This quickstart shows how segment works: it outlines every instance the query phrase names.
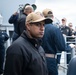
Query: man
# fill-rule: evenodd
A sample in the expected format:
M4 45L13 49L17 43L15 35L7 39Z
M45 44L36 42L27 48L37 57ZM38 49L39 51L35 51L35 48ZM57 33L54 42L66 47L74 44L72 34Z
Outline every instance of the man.
M14 41L19 37L18 34L18 23L17 25L18 21L18 18L19 14L20 13L16 12L12 14L8 21L11 25L12 23L14 27L14 29L12 37L12 41Z
M19 37L20 34L20 28L19 29L18 22L21 24L22 23L23 25L22 25L23 29L25 28L24 26L25 26L25 18L26 18L26 15L24 14L25 13L24 11L26 6L30 6L31 10L33 10L34 7L33 8L30 6L30 4L27 3L27 4L24 5L24 7L22 9L19 9L20 12L19 13L17 11L14 14L12 14L8 21L9 23L14 25L14 31L12 36L12 41L15 41ZM22 14L24 17L21 17ZM22 18L23 20L21 20ZM27 8L28 9L28 7ZM36 9L36 8L35 9ZM27 13L26 13L27 14ZM24 19L23 19L24 18ZM20 21L20 22L19 21ZM23 23L24 23L24 24Z
M3 74L4 69L3 66L4 68L4 64L5 52L5 43L8 39L9 37L7 33L2 30L1 29L0 27L0 75Z
M66 36L72 36L72 32L70 28L66 25L67 21L67 19L66 18L62 18L61 20L62 22L62 26L61 24L60 29L66 41L66 42L70 41L68 42L71 42L71 38L69 37L66 38ZM71 54L67 54L67 64L68 64L71 58ZM69 45L70 43L66 43ZM67 53L68 53L68 52L67 51Z
M72 36L74 36L74 32L73 25L70 21L70 23L68 23L68 27L69 27L72 33Z
M68 26L66 26L67 20L66 18L62 18L61 22L62 20L62 26L61 24L60 29L63 35L70 36L72 36L72 32Z
M26 18L26 30L24 30L24 31L18 39L14 42L13 43L7 50L6 56L6 60L5 65L4 75L47 75L47 70L45 58L44 53L45 55L43 48L39 45L41 44L41 40L39 40L43 37L44 33L44 25L48 23L51 23L52 21L53 20L44 18L43 14L42 14L39 12L33 12L29 14Z
M53 12L49 12L48 16L47 15L47 13L44 13L45 17L48 17L50 18L54 21L52 23L55 27L59 28L59 23L60 23L58 19L53 15ZM61 54L59 55L57 55L57 63L60 64L60 62ZM49 10L52 11L51 9L46 9L45 12L46 10L49 11ZM60 53L59 49L57 52L58 53Z
M25 21L26 17L29 13L34 12L34 10L32 6L31 5L27 5L27 7L26 5L22 13L21 14L19 19L18 20L18 35L20 36L22 34L23 30L27 29L26 28L25 25Z
M76 36L76 25L74 31L74 36Z
M43 38L42 39L43 43L42 41L42 47L44 48L46 55L47 65L49 74L47 75L58 75L58 70L57 65L56 56L57 50L61 51L65 51L66 45L65 47L65 42L62 34L59 28L58 28L51 23L50 24L46 24L45 27L45 33ZM53 14L52 10L50 9L45 9L44 8L43 13L46 18L51 18L51 17Z

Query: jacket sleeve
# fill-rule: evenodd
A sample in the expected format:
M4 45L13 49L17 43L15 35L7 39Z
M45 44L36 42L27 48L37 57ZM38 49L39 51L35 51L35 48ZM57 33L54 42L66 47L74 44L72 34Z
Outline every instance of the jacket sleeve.
M72 32L70 28L69 29L69 36L72 36Z
M59 29L58 27L54 33L55 37L54 38L56 45L57 49L60 51L65 51L65 41L63 36L60 30Z
M9 38L8 34L6 32L2 33L4 34L4 41L7 41Z
M23 64L23 56L19 46L15 45L10 47L7 49L6 55L6 59L4 71L4 75L22 75L22 70L23 66L27 67L24 65ZM26 60L26 62L25 65L27 62Z
M18 20L18 15L13 15L9 18L8 22L11 24L14 23Z

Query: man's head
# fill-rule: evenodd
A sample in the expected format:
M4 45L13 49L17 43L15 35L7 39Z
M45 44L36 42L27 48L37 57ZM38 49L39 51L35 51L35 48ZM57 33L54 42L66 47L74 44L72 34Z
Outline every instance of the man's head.
M25 7L29 5L33 7L34 11L38 8L37 7L35 4L30 5L32 4L27 3L23 6L22 11L23 12L25 8Z
M24 9L24 13L28 15L30 13L34 11L33 7L31 5L27 5Z
M44 9L42 13L43 13L43 14L46 18L50 18L53 19L54 15L53 17L53 13L51 9L45 8L47 9Z
M28 33L31 38L42 38L44 34L44 28L45 30L44 26L45 24L50 23L53 21L50 19L45 18L42 13L38 12L33 12L29 14L26 18L26 29Z
M68 22L68 26L71 30L73 28L73 24L70 22L69 24Z
M73 26L71 22L67 24L69 25L67 26L72 27Z
M62 21L62 25L66 25L67 19L66 18L62 18L61 21Z

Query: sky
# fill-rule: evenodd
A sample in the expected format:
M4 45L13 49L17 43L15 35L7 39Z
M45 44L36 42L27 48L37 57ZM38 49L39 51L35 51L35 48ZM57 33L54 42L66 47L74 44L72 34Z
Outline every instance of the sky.
M8 22L8 20L12 14L18 10L19 9L19 5L23 5L27 3L34 4L36 0L0 0L0 13L3 17L3 20L2 25L10 25Z
M46 8L50 8L53 12L55 17L59 19L61 23L61 19L64 17L67 18L67 26L69 22L72 22L74 27L75 25L76 27L76 20L75 22L76 14L76 7L75 9L76 5L76 0L8 0L4 1L6 0L1 0L0 7L0 13L2 14L3 18L3 24L9 25L8 24L8 20L12 13L13 13L19 8L19 4L23 4L28 3L33 4L34 2L37 6L37 10L35 11L41 11Z
M44 0L46 1L42 0L38 1L40 0L36 0L35 4L37 5L37 10L35 11L41 11L42 13L42 10L46 8L50 8L53 12L55 17L59 19L61 24L61 20L64 16L67 20L67 26L69 22L72 22L74 28L76 25L76 20L75 22L76 14L76 7L75 9L76 5L76 0Z

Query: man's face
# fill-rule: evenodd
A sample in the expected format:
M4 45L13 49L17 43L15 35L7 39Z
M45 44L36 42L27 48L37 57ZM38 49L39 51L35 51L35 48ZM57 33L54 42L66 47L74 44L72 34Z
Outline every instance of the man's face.
M62 19L62 25L66 25L66 20Z
M29 35L33 38L42 38L44 34L44 28L45 30L44 25L45 24L43 20L42 22L40 22L32 23L28 24L27 28L29 32Z

